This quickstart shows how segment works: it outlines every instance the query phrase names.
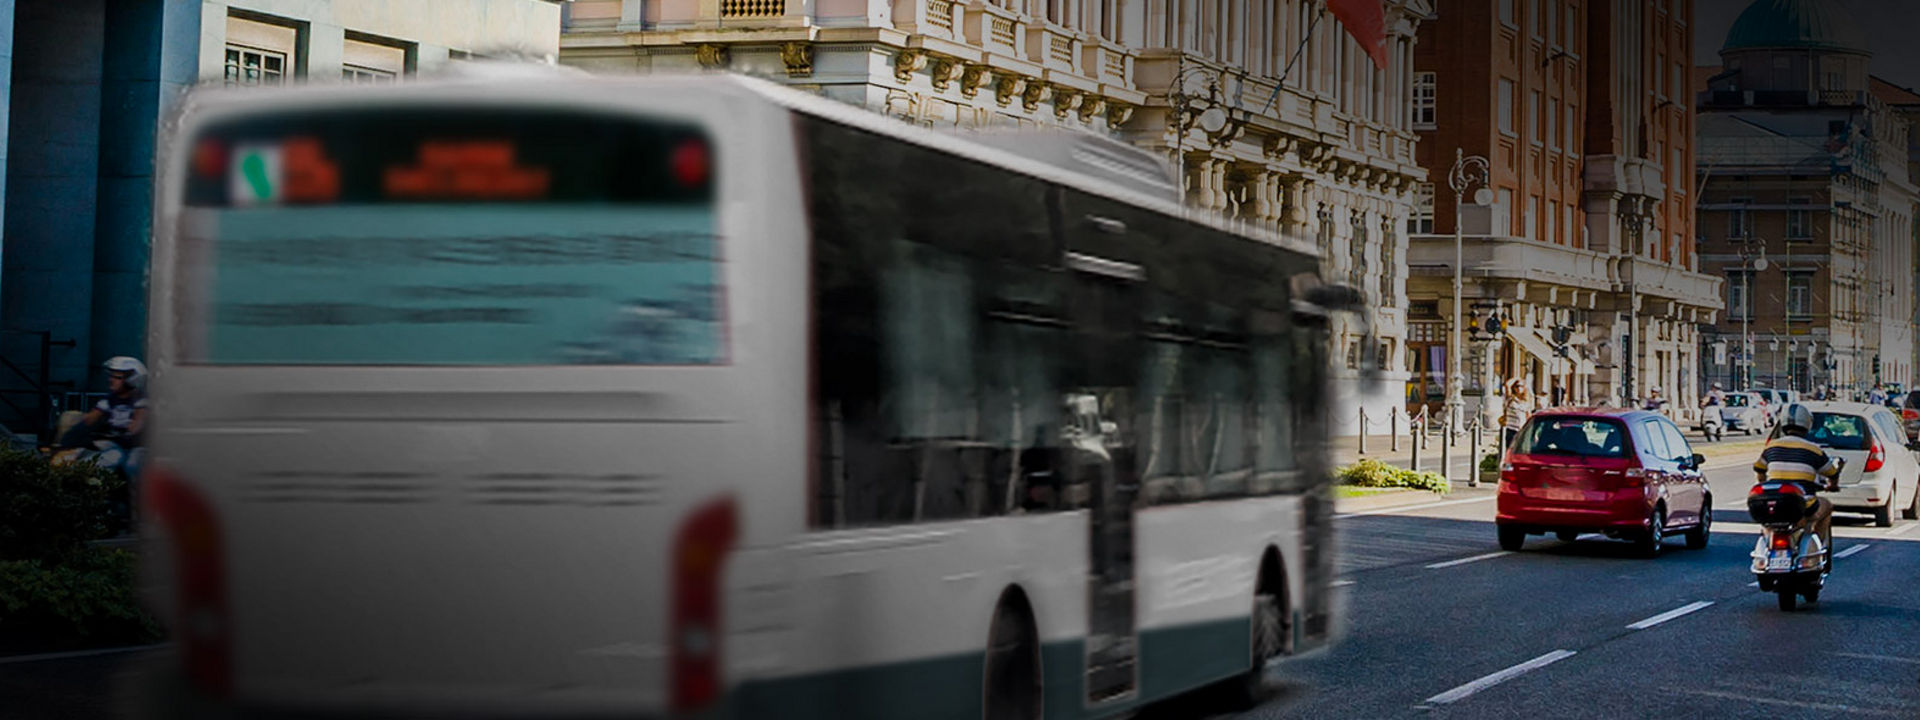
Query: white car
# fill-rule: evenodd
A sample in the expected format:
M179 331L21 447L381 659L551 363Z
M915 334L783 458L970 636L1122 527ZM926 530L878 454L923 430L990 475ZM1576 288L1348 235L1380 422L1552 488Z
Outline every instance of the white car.
M1885 406L1846 402L1809 402L1803 403L1813 414L1813 425L1807 437L1827 449L1828 454L1845 460L1838 492L1821 494L1833 502L1837 511L1870 513L1879 527L1891 527L1895 508L1907 519L1920 518L1920 465L1898 417Z
M1735 392L1725 394L1725 402L1720 408L1724 431L1751 434L1766 432L1771 426L1771 419L1761 406L1762 398L1755 392Z

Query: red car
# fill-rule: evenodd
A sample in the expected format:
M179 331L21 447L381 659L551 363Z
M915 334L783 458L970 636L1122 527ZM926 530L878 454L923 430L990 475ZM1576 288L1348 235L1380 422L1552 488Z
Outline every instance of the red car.
M1544 410L1530 418L1517 437L1502 470L1498 490L1496 522L1500 547L1510 551L1520 550L1527 535L1554 534L1567 543L1587 532L1635 542L1646 557L1658 555L1668 535L1685 534L1688 548L1705 548L1712 523L1712 498L1703 471L1704 457L1695 453L1678 428L1664 416L1644 411L1589 408Z

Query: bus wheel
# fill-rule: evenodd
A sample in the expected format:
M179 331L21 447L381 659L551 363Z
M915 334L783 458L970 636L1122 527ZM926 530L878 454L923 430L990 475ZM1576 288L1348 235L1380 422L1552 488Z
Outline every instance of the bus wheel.
M1031 611L1025 598L1018 590L1009 590L998 605L990 631L986 659L984 684L985 720L1037 720L1042 717L1042 692L1039 642Z
M1280 570L1277 552L1269 551L1263 561L1255 592L1250 625L1250 668L1232 683L1233 704L1245 709L1260 705L1270 698L1272 693L1266 681L1266 668L1269 662L1286 654L1288 650L1288 627L1284 597L1284 584Z

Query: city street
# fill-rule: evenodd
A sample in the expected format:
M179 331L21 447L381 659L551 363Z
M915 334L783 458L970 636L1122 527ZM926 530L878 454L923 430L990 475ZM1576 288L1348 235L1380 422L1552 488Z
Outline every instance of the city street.
M1441 717L1478 718L1599 717L1791 718L1914 717L1920 705L1920 589L1913 580L1920 558L1920 522L1898 520L1893 528L1874 528L1864 515L1836 515L1836 542L1841 557L1819 604L1789 615L1754 587L1745 566L1756 535L1742 504L1752 476L1744 461L1731 458L1710 466L1717 520L1709 548L1691 552L1675 537L1658 560L1636 558L1627 543L1594 536L1572 543L1532 536L1521 553L1501 553L1494 539L1492 490L1465 491L1429 507L1345 516L1341 524L1347 633L1330 652L1289 661L1277 670L1283 695L1245 719Z

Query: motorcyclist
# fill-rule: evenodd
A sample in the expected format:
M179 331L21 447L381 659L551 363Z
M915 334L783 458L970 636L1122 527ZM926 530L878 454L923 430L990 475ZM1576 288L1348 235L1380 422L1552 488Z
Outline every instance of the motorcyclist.
M145 454L141 442L147 411L147 400L143 390L148 370L140 360L119 355L103 363L109 378L109 393L60 438L59 447L63 449L84 448L102 441L112 444L97 458L100 465L123 473L129 478L137 478Z
M1725 395L1720 383L1716 382L1711 384L1711 389L1702 400L1701 408L1725 406Z
M1803 522L1810 524L1821 540L1828 555L1828 567L1832 566L1832 546L1831 523L1833 508L1832 501L1811 494L1815 490L1837 491L1841 465L1820 446L1807 438L1813 422L1812 412L1804 405L1796 403L1787 407L1782 415L1780 435L1770 441L1753 467L1757 475L1757 482L1796 482L1809 491L1808 502L1809 513Z

